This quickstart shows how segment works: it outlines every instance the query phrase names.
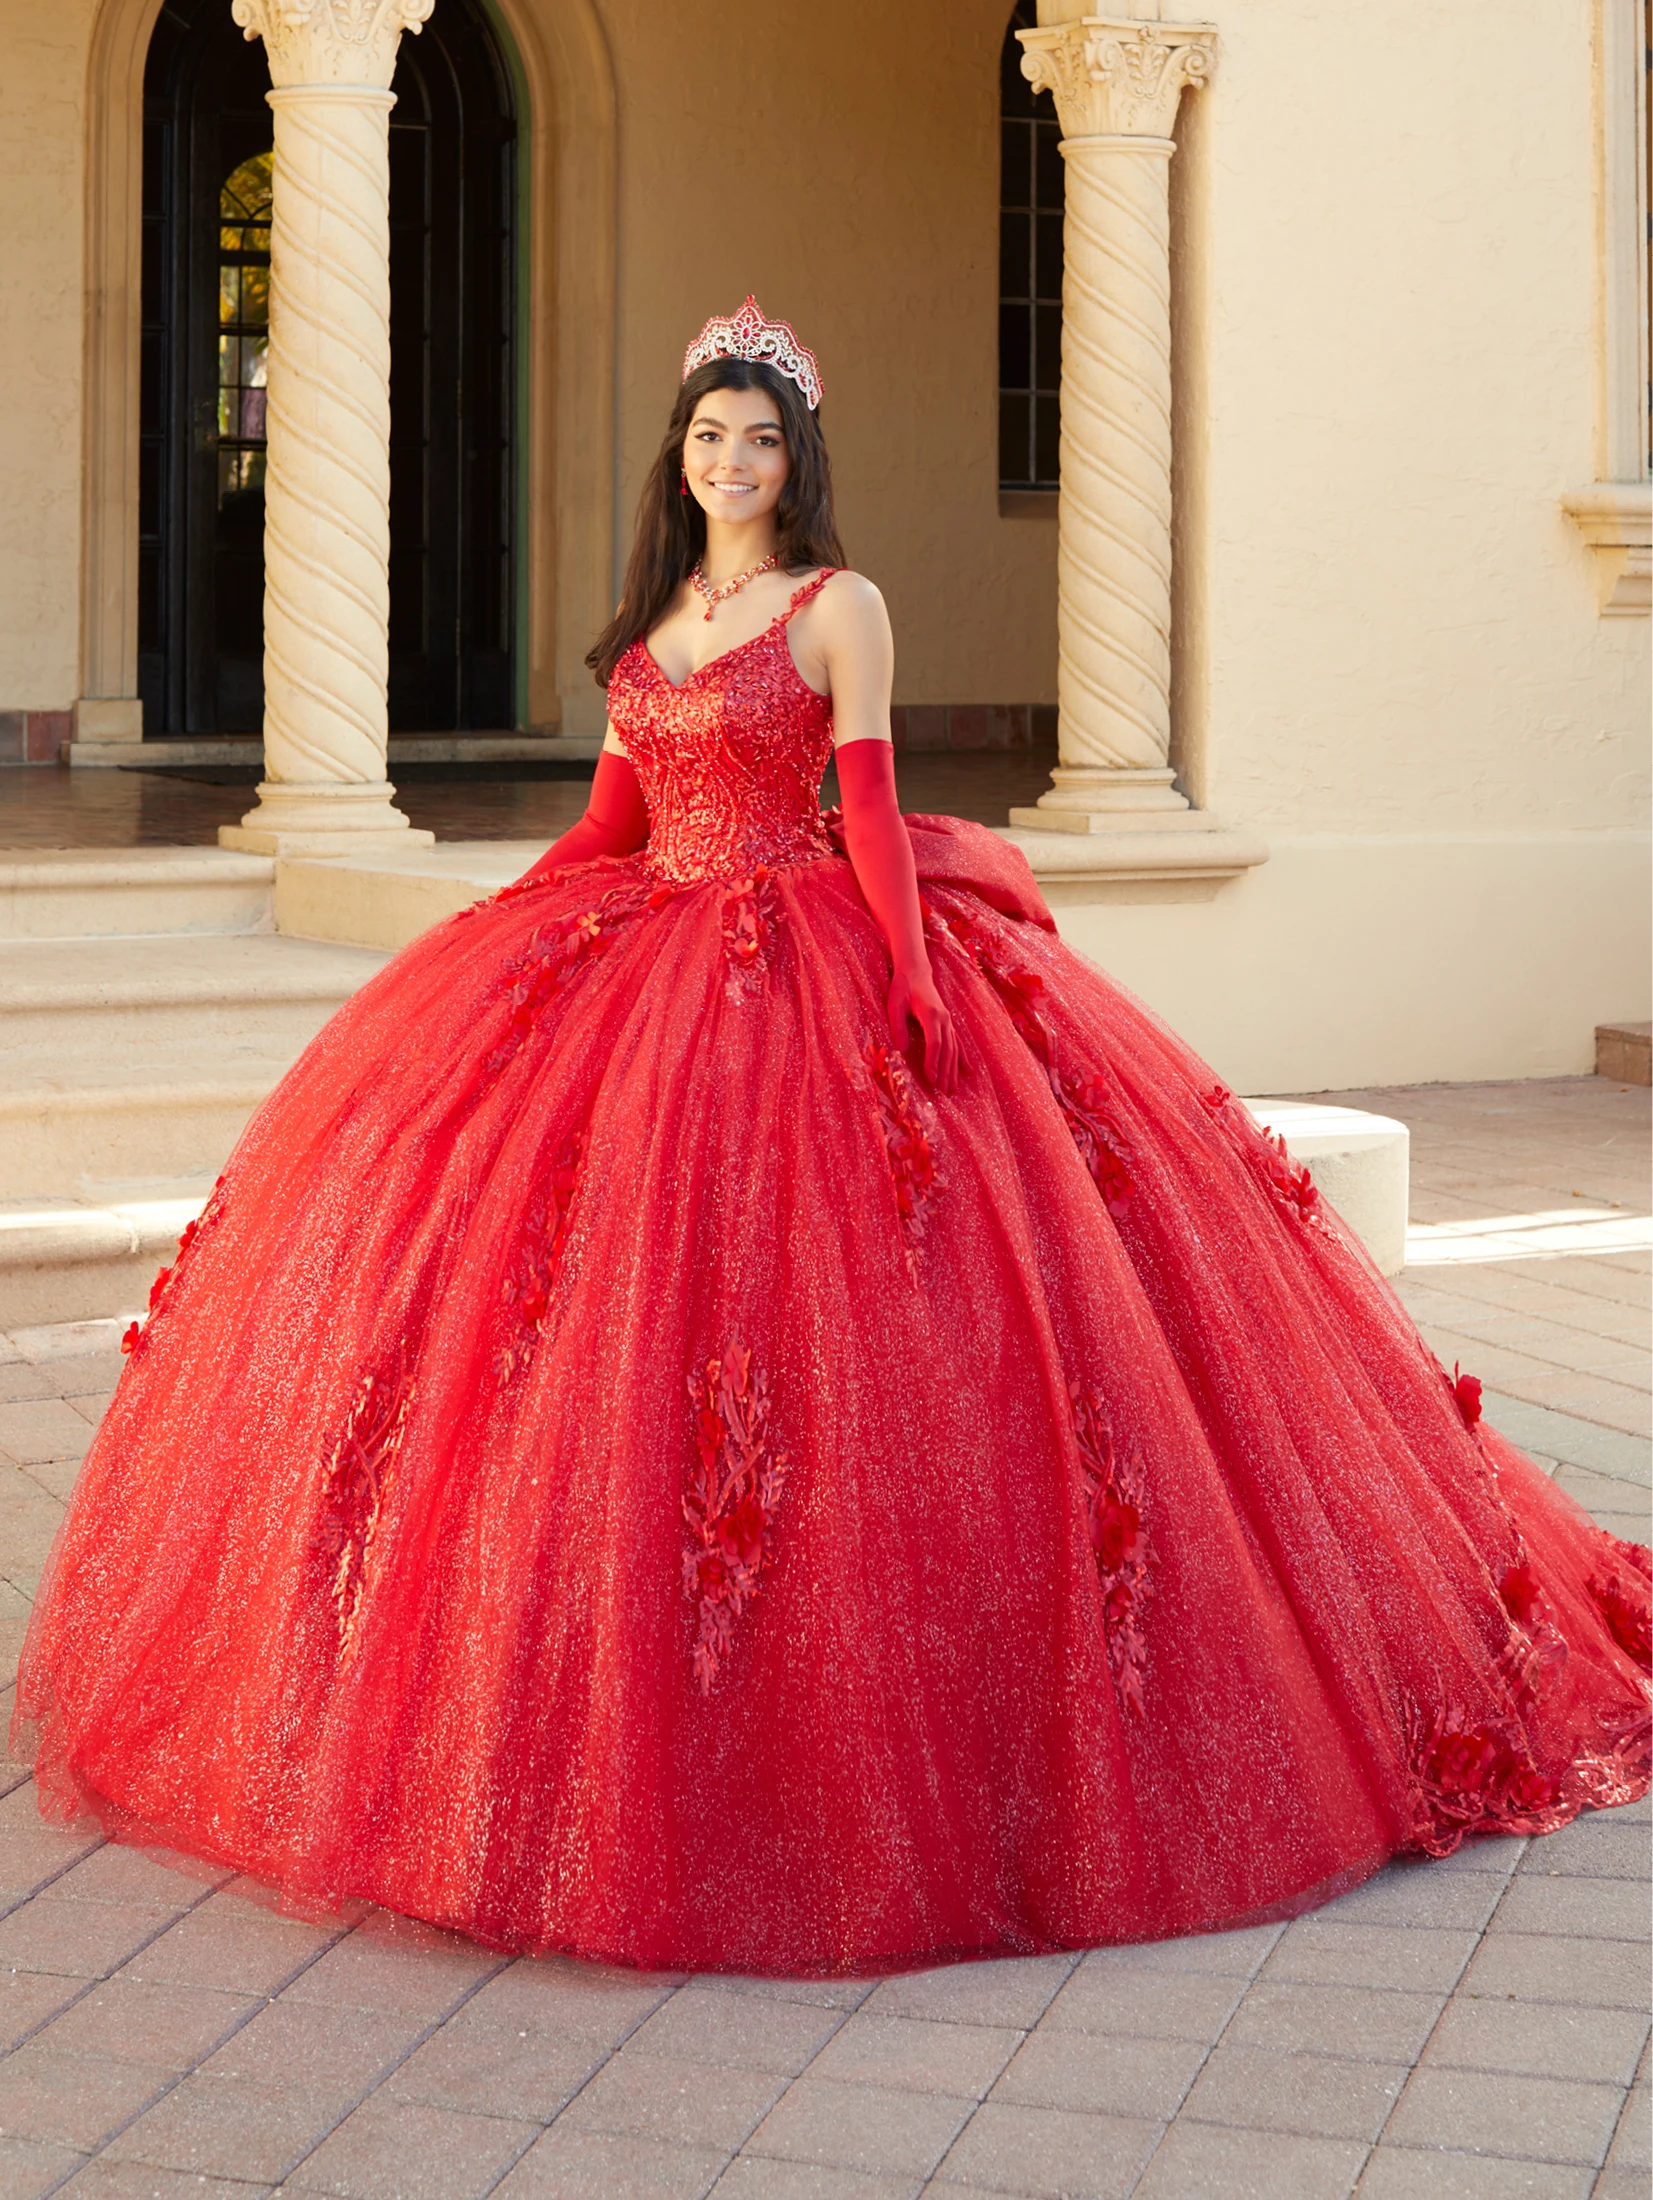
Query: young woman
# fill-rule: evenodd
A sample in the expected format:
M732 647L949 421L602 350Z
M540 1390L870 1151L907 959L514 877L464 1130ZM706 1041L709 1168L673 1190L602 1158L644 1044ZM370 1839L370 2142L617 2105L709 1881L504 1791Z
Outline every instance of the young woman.
M507 1947L650 1965L821 1974L1186 1933L1301 1911L1409 1849L1439 1856L1477 1832L1541 1833L1648 1784L1648 1570L1479 1419L1479 1385L1442 1371L1349 1234L1206 1066L1057 935L1019 853L982 827L896 813L887 715L893 650L878 591L842 567L811 356L751 303L698 340L647 488L620 610L592 653L611 717L587 815L518 883L417 940L335 1017L254 1120L136 1338L44 1583L19 1678L18 1738L34 1746L43 1808L240 1867L306 1906L362 1896ZM835 742L843 814L820 814L817 788Z

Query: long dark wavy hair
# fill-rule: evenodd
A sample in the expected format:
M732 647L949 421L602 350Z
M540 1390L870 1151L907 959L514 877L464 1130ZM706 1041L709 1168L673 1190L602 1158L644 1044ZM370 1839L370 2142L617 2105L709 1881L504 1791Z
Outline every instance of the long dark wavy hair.
M841 567L847 562L836 527L830 464L818 417L791 380L765 363L720 357L697 368L682 383L662 445L643 487L620 605L584 660L605 689L620 657L658 623L705 549L706 517L697 499L679 492L686 433L699 401L714 389L762 390L776 405L792 467L777 507L779 565L789 573L824 566Z

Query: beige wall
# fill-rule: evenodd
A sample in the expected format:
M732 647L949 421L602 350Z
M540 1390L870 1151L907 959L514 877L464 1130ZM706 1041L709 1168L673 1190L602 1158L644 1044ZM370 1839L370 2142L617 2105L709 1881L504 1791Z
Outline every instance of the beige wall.
M642 471L658 446L687 343L710 313L731 310L752 289L767 312L790 319L823 364L824 407L848 555L886 592L898 636L897 700L915 702L1053 702L1055 526L998 517L996 435L998 64L1009 0L834 0L830 7L776 9L757 0L665 7L657 0L601 0L620 98L619 505L622 558Z
M1200 801L1268 838L1272 860L1204 905L1061 910L1063 930L1151 1000L1238 1083L1251 1090L1589 1070L1596 1021L1647 1015L1647 620L1599 617L1590 556L1559 502L1597 470L1597 199L1592 1L1397 1L1379 10L1275 0L1225 13L1216 79L1183 113L1178 169L1180 666L1177 743Z
M1233 12L1203 123L1209 173L1208 482L1210 804L1273 833L1614 826L1645 819L1645 621L1599 619L1589 555L1558 501L1596 472L1595 171L1590 0L1461 1L1397 0L1378 10L1277 0Z
M62 710L79 694L83 189L83 98L91 5L75 0L44 9L22 0L0 0L0 139L8 153L0 168L0 709Z

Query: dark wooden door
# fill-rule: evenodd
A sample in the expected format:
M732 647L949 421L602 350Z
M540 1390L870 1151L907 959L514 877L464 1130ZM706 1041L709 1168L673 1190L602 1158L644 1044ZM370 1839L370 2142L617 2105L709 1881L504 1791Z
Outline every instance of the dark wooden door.
M146 71L140 526L140 683L147 735L257 732L262 719L263 401L271 118L263 50L245 41L218 0L169 0L152 35ZM391 121L392 359L390 726L398 732L503 727L514 723L514 234L516 126L510 78L478 0L443 0L435 19L400 48Z

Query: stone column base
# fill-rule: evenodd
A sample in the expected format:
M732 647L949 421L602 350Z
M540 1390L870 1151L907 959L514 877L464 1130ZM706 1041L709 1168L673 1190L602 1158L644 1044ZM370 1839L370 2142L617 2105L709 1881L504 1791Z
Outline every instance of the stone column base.
M392 784L385 780L374 782L263 782L258 789L259 803L236 825L219 828L219 845L248 853L285 856L357 853L434 844L434 833L411 827L404 814L394 807Z
M1037 830L1086 834L1206 828L1207 816L1190 808L1186 798L1175 788L1172 768L1112 769L1089 766L1058 765L1052 772L1052 785L1034 807L1011 809L1010 823Z

